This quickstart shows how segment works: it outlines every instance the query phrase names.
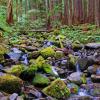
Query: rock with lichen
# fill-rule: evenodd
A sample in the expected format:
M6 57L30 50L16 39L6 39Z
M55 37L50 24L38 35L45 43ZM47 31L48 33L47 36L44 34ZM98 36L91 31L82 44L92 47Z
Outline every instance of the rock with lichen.
M21 79L15 76L8 74L4 74L0 76L0 91L3 91L9 93L20 93L22 85L22 83L23 83Z
M53 57L55 54L55 52L53 48L52 47L48 47L46 48L45 48L40 51L41 55L45 58L49 57Z
M52 82L49 86L43 89L43 93L45 93L45 94L53 97L59 99L63 98L67 98L70 94L70 90L68 89L66 85L62 80L58 79L56 79L56 80Z

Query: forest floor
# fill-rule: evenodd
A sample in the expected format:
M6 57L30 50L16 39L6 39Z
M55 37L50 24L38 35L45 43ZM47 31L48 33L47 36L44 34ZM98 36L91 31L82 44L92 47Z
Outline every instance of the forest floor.
M90 25L84 24L86 25L74 26L67 26L60 29L55 29L51 32L28 32L20 30L20 32L15 32L8 34L5 31L4 34L0 33L0 100L9 100L7 99L14 100L100 100L100 28L98 28L94 25Z

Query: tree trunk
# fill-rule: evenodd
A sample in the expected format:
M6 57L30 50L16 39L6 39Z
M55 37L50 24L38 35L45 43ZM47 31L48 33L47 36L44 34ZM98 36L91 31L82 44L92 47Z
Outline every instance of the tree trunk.
M12 24L14 23L13 16L13 1L12 0L8 0L7 9L7 15L6 22L11 25Z

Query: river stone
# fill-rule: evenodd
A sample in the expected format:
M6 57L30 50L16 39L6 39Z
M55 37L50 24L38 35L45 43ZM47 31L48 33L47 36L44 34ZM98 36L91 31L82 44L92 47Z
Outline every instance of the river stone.
M91 100L91 97L89 96L74 96L72 97L71 97L67 100Z
M100 81L100 75L91 75L91 78L94 83L97 83L95 82L99 83Z
M9 98L9 100L17 100L15 99L19 96L18 95L17 93L13 93Z
M87 66L92 66L94 64L94 60L92 58L88 57L86 58L80 58L77 63L79 64L80 70L84 71L85 70L89 67Z
M85 45L86 48L95 49L96 49L100 48L100 43L89 43Z
M71 75L67 77L71 82L79 85L83 83L86 83L86 80L84 76L83 77L83 73L79 72L75 72L71 74L69 74Z

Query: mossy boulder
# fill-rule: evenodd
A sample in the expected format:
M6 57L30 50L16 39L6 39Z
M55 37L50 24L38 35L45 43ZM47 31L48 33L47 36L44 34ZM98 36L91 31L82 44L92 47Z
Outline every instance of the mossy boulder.
M0 76L0 91L3 91L9 93L20 93L22 84L23 83L21 79L15 76L8 74L4 74Z
M33 79L35 74L37 70L37 66L35 65L31 65L30 67L26 69L20 74L20 78L26 81L29 80L29 81Z
M45 93L45 94L53 97L59 99L63 98L67 98L70 94L70 90L68 89L66 85L62 80L58 79L56 79L56 80L52 82L49 86L43 89L43 93Z
M43 86L47 86L48 85L50 81L47 77L42 74L37 73L36 75L35 73L35 76L32 82L32 84L36 86L41 86L39 87Z
M52 66L46 62L46 60L41 56L39 56L35 61L34 63L36 67L37 65L37 70L39 71L43 71L44 73L53 74L52 70Z
M45 48L40 51L41 55L45 58L52 57L54 57L55 53L54 49L52 47L49 47Z

